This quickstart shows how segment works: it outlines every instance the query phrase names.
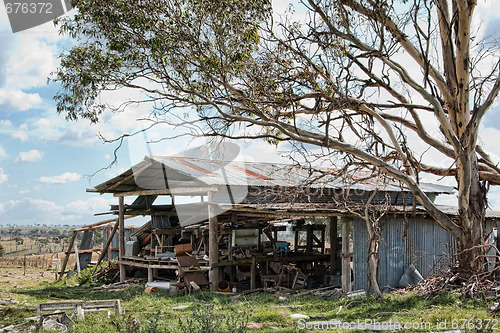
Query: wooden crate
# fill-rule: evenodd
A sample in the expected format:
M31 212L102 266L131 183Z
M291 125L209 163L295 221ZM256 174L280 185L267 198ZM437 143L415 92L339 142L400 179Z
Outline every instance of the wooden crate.
M191 254L193 251L192 244L188 243L189 244L183 244L175 245L174 250L176 258L178 256L183 256L187 254Z

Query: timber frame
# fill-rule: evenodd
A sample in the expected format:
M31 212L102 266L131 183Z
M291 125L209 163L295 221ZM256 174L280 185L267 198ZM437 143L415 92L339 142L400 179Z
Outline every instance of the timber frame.
M217 290L220 281L228 278L233 285L239 268L248 267L249 284L239 288L254 289L260 283L264 286L272 282L280 284L284 281L284 267L293 272L293 279L286 287L293 288L298 287L299 276L314 274L326 277L322 282L332 285L335 280L345 293L351 290L352 259L351 226L354 215L346 207L346 201L362 206L375 191L377 195L373 201L377 205L387 206L388 214L403 215L410 209L404 204L413 202L411 192L402 188L401 184L385 179L369 179L362 181L355 179L354 183L346 184L346 180L328 176L328 170L316 178L322 181L313 184L309 180L314 173L296 166L261 163L243 163L232 165L227 162L190 158L157 156L147 157L140 163L118 176L88 191L102 194L109 193L118 199L118 205L111 206L111 214L118 215L114 229L119 231L119 261L121 282L127 278L127 269L146 269L149 282L160 277L162 271L174 271L179 268L173 259L164 256L164 249L170 247L170 254L178 239L189 240L193 248L193 255L198 255L200 268L208 271L211 290ZM151 216L151 221L136 233L139 250L137 254L125 256L125 217L138 215ZM255 243L235 252L234 239L243 230L255 230ZM432 199L441 193L449 193L451 189L430 184L425 190ZM293 244L284 244L278 240L278 232L293 232ZM199 198L196 202L183 205L176 202L179 197ZM155 200L159 197L168 197L171 204L154 205ZM417 206L413 211L414 216L426 216L425 210ZM234 202L232 192L236 195L244 190L245 196ZM125 204L125 198L136 197L132 204ZM300 234L305 234L305 244L299 241ZM228 192L232 202L222 199ZM327 234L331 241L330 247L326 247ZM337 267L342 273L336 279ZM224 170L223 177L215 170ZM326 220L330 226L327 231Z

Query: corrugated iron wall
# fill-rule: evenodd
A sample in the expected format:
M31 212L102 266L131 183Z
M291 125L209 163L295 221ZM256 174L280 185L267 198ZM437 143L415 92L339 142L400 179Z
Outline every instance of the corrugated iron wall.
M117 230L113 238L110 246L112 249L116 249L117 250L112 250L111 255L111 259L113 259L118 258L119 254L118 247L119 249L119 235ZM130 229L125 228L124 233L125 237L125 241L135 230L136 229ZM106 244L108 237L106 230L107 229L103 229L103 246ZM106 254L104 258L109 259L107 253Z
M455 252L455 242L449 234L432 220L420 218L414 219L408 217L409 223L406 239L404 242L405 223L402 217L382 220L382 237L379 250L380 259L379 276L379 282L382 289L389 287L396 287L405 270L410 264L414 265L423 276L435 274L447 268L451 259L450 254ZM369 243L369 237L365 221L356 218L353 222L353 246L354 250L353 257L354 290L363 289L368 290L367 271L367 255Z

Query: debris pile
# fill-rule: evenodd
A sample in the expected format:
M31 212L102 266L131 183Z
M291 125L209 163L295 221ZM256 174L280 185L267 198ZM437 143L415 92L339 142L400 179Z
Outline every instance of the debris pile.
M481 276L475 275L465 279L459 270L454 266L442 274L435 276L429 276L424 278L416 285L405 288L404 291L414 291L421 295L426 296L434 295L443 292L454 292L459 294L463 297L474 298L481 298L491 300L500 299L500 282L495 280L495 278L490 274Z

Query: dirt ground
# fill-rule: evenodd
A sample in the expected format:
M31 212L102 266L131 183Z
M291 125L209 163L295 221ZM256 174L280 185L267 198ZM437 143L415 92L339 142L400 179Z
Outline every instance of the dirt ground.
M0 269L0 288L3 289L13 288L16 285L21 288L37 285L41 282L52 282L56 280L56 271L34 267L27 267L24 274L24 267L8 267L2 266Z
M0 289L6 289L13 288L15 283L17 283L17 287L23 288L38 285L42 282L53 282L57 279L56 276L57 270L48 268L48 260L52 258L63 258L64 254L62 252L57 254L49 254L34 256L28 256L28 264L25 270L21 264L23 261L23 257L9 257L3 258L6 260L0 260ZM67 269L72 268L75 264L75 260L74 256L71 256L68 262ZM39 262L38 267L30 264L34 262ZM16 261L10 261L13 258L19 259Z

